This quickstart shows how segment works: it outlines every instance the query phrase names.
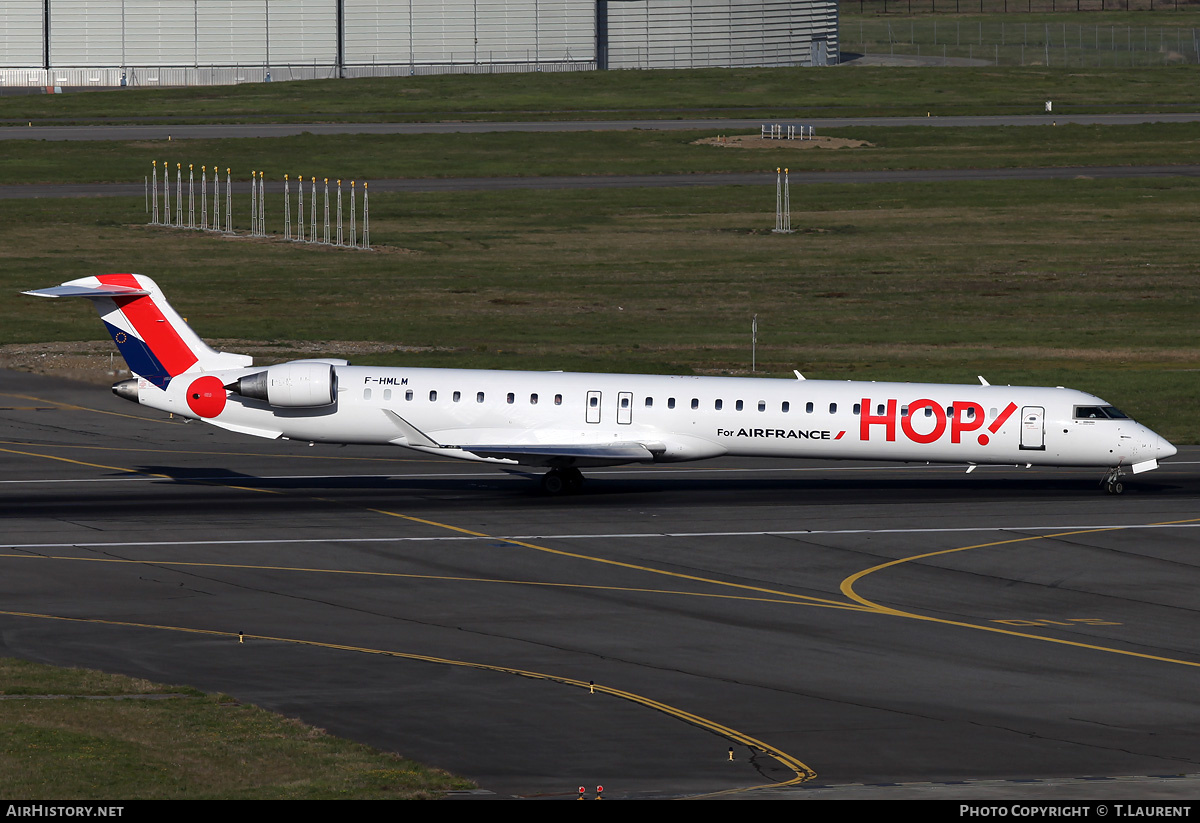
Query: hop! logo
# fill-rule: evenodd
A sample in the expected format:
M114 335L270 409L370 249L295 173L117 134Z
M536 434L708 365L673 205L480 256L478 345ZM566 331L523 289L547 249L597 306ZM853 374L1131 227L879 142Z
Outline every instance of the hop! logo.
M960 443L964 433L973 432L983 427L985 420L983 408L980 404L968 401L957 401L951 404L952 413L948 414L947 409L931 399L918 399L908 405L908 415L899 415L899 427L906 438L916 443L927 444L938 441L949 428L951 443ZM871 402L870 398L863 398L860 420L860 440L869 441L872 426L884 426L886 441L891 442L896 441L897 417L897 400L889 399L886 403L886 411L881 414L870 414ZM1011 402L986 429L994 435L1017 409L1016 404ZM981 432L977 437L978 444L986 446L989 442L989 434ZM929 424L931 428L927 431L919 430Z

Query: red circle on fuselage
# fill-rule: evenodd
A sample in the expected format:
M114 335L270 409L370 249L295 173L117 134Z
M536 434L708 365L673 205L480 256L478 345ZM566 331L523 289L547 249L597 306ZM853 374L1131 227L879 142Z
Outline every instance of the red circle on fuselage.
M187 404L192 411L201 417L206 418L216 417L222 412L226 404L227 395L222 381L214 376L205 376L194 380L187 389Z

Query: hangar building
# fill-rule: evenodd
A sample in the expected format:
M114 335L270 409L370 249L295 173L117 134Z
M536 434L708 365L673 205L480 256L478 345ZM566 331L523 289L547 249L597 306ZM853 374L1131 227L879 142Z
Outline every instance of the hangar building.
M469 72L567 71L605 69L823 65L836 61L838 24L837 0L3 0L0 4L0 83L12 86L196 85L300 79Z

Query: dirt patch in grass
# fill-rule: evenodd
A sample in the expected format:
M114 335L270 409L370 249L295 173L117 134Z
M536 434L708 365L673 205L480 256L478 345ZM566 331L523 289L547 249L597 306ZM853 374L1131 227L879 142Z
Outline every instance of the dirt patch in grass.
M801 150L821 148L839 149L844 148L874 147L874 145L866 141L841 137L817 136L807 139L778 139L764 138L759 135L726 135L701 139L693 142L693 145L710 145L727 148L758 149L790 149Z

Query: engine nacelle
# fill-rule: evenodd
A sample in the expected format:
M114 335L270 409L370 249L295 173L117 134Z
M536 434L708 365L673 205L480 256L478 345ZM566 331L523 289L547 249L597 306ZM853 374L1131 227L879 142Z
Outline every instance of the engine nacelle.
M324 362L295 361L269 367L264 371L240 378L227 388L244 397L262 400L273 406L286 407L318 407L331 405L336 402L337 388L336 371L332 364Z

